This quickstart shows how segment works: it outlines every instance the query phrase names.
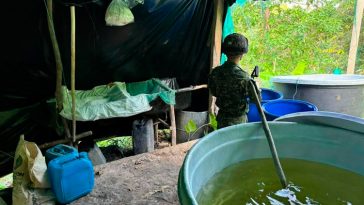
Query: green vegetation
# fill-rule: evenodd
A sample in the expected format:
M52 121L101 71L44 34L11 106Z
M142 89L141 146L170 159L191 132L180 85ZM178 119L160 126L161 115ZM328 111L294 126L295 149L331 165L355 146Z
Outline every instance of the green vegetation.
M131 136L125 136L121 137L117 137L109 139L108 140L98 141L97 144L100 147L107 147L111 145L115 145L126 150L128 150L133 149L133 145L132 138Z
M347 64L354 16L354 10L355 0L321 0L315 1L309 0L302 5L302 1L297 1L293 5L292 1L283 0L271 1L254 1L250 0L243 7L239 6L234 6L232 10L235 31L246 35L249 40L250 45L249 52L242 62L242 67L251 69L255 65L259 65L261 69L261 73L260 77L263 81L263 87L269 87L269 77L277 75L292 75L326 73L332 73L335 68L340 68L345 72ZM356 73L364 74L364 41L362 36L358 51L356 69ZM364 35L364 28L361 35Z
M189 120L187 124L185 124L184 128L185 132L189 135L189 139L200 129L206 126L212 129L212 131L218 130L217 129L217 122L216 117L215 115L210 113L209 116L209 122L206 124L204 124L199 127L197 127L197 125L195 121L191 120ZM206 132L205 134L207 134Z

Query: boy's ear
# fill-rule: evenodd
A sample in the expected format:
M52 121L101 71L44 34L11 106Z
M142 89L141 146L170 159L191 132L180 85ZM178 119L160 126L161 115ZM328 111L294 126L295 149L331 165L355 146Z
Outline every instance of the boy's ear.
M246 43L246 45L243 50L243 53L247 53L249 49L249 42L247 38L245 37L244 36Z

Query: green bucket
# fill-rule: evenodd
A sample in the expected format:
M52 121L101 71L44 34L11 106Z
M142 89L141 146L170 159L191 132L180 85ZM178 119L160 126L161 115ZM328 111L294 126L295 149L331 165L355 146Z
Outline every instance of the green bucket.
M325 116L320 116L322 124L318 123L310 124L308 119L304 122L270 122L269 125L276 144L279 156L283 158L291 158L307 160L321 163L345 169L359 174L364 176L364 120L357 118L344 119L329 117L325 121ZM196 197L201 188L207 183L210 178L220 171L229 166L242 161L261 158L270 158L271 156L267 141L261 123L249 123L228 127L211 133L196 143L186 156L179 174L178 185L178 192L179 200L182 205L197 205ZM330 120L335 120L335 123L330 123Z

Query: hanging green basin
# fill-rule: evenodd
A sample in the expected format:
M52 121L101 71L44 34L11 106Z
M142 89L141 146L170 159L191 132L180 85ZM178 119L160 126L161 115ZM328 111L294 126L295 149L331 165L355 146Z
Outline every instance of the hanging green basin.
M364 176L364 120L357 118L342 119L331 116L326 119L325 115L320 116L320 124L316 120L314 124L310 124L310 119L303 122L271 122L269 123L277 148L279 157L301 159L321 163L349 170ZM267 141L260 123L249 123L228 127L211 133L196 143L186 156L180 171L178 183L178 192L179 200L182 205L197 205L196 196L205 183L206 184L211 177L228 166L246 160L271 157ZM330 123L333 119L336 123Z

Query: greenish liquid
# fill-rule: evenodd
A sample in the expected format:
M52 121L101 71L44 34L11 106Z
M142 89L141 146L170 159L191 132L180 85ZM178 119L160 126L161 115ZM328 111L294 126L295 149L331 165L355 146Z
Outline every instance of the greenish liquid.
M293 159L281 159L282 166L290 185L286 189L282 189L277 175L275 171L272 159L257 159L242 162L226 168L212 177L200 191L197 196L198 205L280 205L284 204L293 205L298 205L305 204L310 205L319 204L330 205L345 204L360 205L364 204L364 176L342 169L327 165L308 161Z

